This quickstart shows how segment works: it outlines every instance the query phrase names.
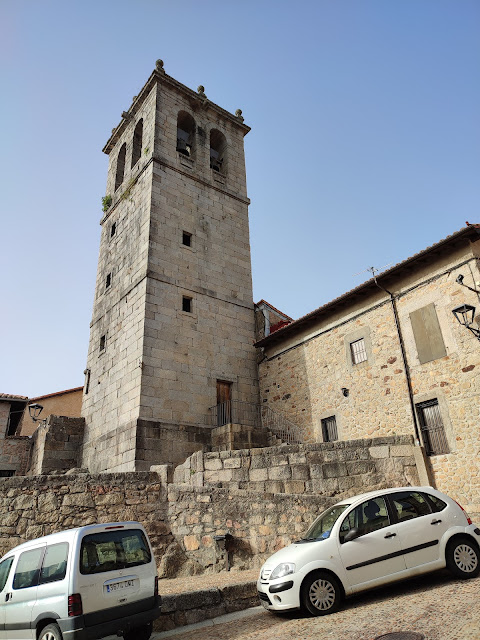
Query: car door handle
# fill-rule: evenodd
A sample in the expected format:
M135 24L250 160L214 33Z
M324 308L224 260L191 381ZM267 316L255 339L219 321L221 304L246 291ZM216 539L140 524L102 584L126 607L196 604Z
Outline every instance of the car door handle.
M5 600L7 603L10 599L12 595L11 593L6 593L5 596Z
M396 536L396 533L390 533L386 535L385 534L385 539L391 538Z
M439 520L434 520L430 523L433 525L434 525L438 524L442 522L442 520L438 519Z

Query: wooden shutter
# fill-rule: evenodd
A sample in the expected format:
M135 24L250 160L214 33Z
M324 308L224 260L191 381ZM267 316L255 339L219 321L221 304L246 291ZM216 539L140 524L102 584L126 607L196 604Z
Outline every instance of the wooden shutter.
M415 311L410 314L410 319L413 331L419 359L421 364L440 358L446 355L446 351L441 331L434 304L432 303Z

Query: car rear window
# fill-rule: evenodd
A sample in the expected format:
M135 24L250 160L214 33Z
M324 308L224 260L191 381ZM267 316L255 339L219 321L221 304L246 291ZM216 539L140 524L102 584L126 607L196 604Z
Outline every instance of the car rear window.
M146 537L141 530L124 529L100 532L87 535L82 540L80 556L80 573L85 574L92 574L117 570L146 564L151 561L151 555Z
M432 504L433 511L437 512L441 511L447 507L447 505L444 501L437 497L430 494L426 494L427 497Z

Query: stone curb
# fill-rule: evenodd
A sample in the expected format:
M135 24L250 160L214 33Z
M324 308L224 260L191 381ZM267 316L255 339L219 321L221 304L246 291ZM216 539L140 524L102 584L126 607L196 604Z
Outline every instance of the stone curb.
M257 614L265 609L261 606L250 607L250 608L235 612L226 614L197 623L181 627L178 627L169 631L161 632L154 632L151 637L151 640L159 640L184 633L197 630L211 626L219 625L225 623L247 618Z

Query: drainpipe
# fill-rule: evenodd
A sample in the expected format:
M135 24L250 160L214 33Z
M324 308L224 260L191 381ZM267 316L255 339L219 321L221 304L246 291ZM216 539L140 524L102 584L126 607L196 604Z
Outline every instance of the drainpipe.
M418 425L418 421L413 398L413 392L410 374L406 354L403 338L402 334L394 295L388 290L378 283L375 273L372 271L373 276L376 286L382 290L390 296L390 300L394 316L396 328L400 346L407 384L408 391L411 411L413 419L416 440L415 445L420 446L420 435Z

